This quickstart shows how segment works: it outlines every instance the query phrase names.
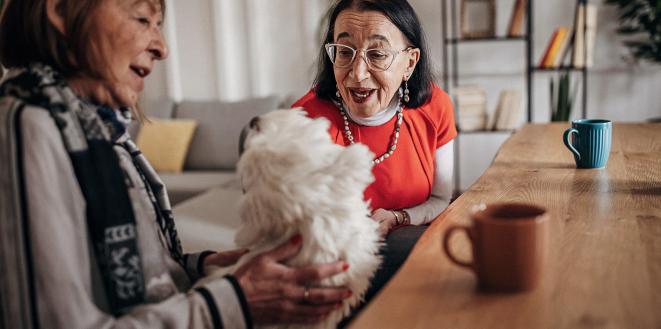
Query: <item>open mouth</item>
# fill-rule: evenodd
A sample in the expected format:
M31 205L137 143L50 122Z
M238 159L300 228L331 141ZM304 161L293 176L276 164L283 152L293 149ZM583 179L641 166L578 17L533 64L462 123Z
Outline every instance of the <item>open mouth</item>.
M352 98L356 103L362 103L366 101L375 93L376 89L360 88L349 88L349 91Z
M149 75L150 71L148 69L135 66L131 65L130 68L135 74L141 78L144 78Z

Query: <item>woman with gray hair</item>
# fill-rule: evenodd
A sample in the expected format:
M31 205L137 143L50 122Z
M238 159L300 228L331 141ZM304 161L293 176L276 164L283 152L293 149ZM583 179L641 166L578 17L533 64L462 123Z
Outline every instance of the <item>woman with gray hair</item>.
M0 86L0 158L4 162L0 169L0 269L0 327L95 328L121 327L186 328L238 328L261 324L316 323L338 307L340 302L352 293L343 287L310 288L310 284L346 270L346 262L339 262L296 268L283 265L284 261L296 255L302 243L300 235L293 236L289 242L248 262L234 274L191 290L206 265L226 266L235 262L245 251L186 254L181 250L165 188L157 175L128 136L126 129L140 92L155 62L166 58L168 51L160 30L165 0L10 0L0 21L0 62L10 70Z

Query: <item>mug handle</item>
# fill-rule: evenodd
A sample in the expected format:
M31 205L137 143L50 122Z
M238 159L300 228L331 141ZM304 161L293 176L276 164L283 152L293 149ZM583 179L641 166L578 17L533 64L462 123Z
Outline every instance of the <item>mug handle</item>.
M471 242L472 247L475 248L473 238L470 229L470 227L458 225L454 225L449 227L446 231L444 235L443 242L443 248L449 259L454 263L460 266L468 268L474 271L475 267L473 262L465 261L459 259L452 253L449 245L449 241L452 235L458 230L463 230L466 234Z
M571 134L574 133L578 135L578 130L574 128L569 128L564 132L563 139L565 145L577 158L579 161L581 158L581 156L579 152L574 148L569 139Z

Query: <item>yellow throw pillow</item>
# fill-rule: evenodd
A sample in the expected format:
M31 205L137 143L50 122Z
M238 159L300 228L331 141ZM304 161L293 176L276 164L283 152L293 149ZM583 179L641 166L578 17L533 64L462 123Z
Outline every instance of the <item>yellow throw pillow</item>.
M170 120L158 119L150 119L151 122L145 122L140 129L137 140L137 145L156 171L167 172L173 172L177 173L182 171L185 159L197 124L194 120L174 119Z

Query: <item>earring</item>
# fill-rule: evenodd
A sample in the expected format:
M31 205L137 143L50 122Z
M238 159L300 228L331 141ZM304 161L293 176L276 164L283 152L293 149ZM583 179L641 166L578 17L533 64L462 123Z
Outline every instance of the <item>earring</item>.
M409 94L410 93L408 87L408 80L406 80L404 81L405 85L404 90L404 94L403 99L404 103L408 103L410 99Z
M340 90L336 88L336 92L335 94L338 100L341 100L341 95L339 91Z

